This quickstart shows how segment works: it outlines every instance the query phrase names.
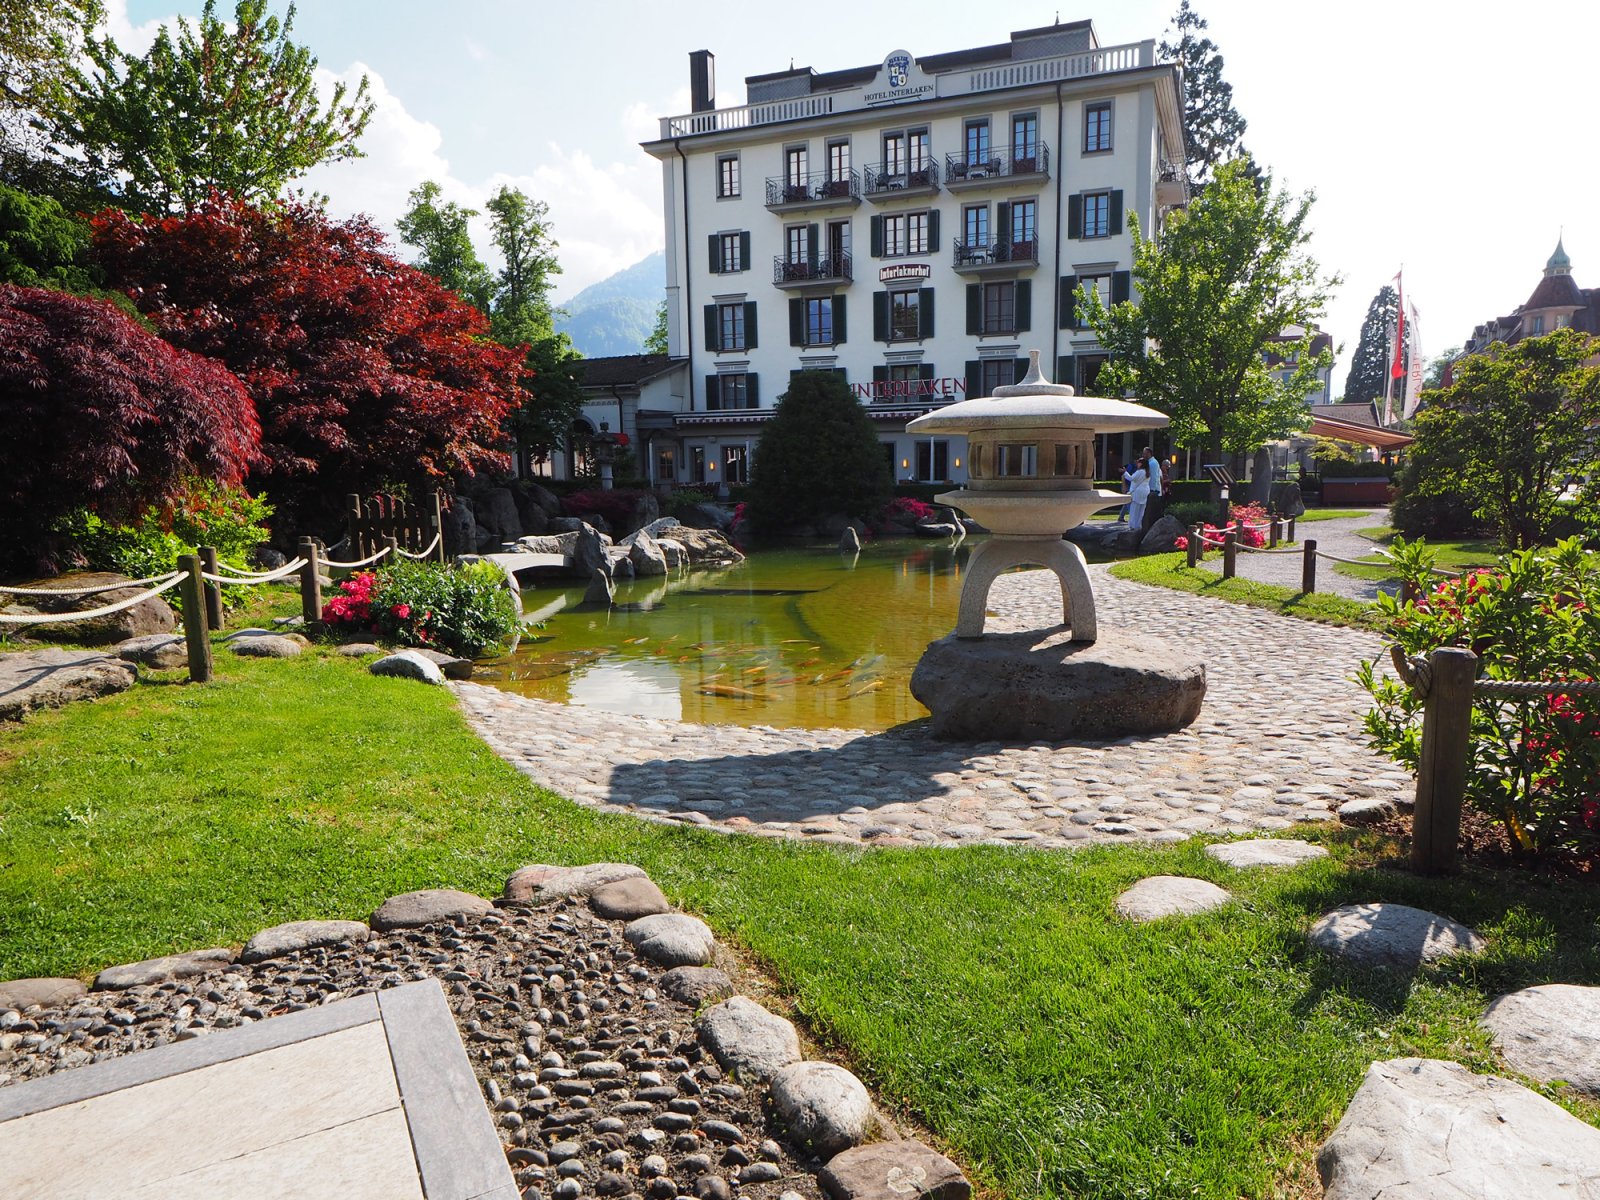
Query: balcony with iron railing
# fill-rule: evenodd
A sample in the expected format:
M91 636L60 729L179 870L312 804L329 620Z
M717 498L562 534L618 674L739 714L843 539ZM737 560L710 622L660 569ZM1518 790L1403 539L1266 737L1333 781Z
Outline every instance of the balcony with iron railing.
M994 186L1014 182L1037 182L1049 177L1049 147L1042 142L1020 153L992 150L947 155L944 173L945 186L952 191Z
M995 270L1033 269L1039 266L1037 238L1028 240L972 241L964 239L955 241L953 248L953 269L960 273L980 274Z
M799 288L814 285L837 285L851 282L853 278L853 265L851 254L839 252L812 260L794 261L779 255L773 259L773 283L781 288Z
M810 209L859 205L861 193L861 183L859 173L851 169L848 173L818 172L798 177L775 177L766 179L766 206L770 211L784 213Z
M863 190L865 197L875 203L889 200L931 196L939 190L939 167L930 159L916 166L909 167L903 163L882 163L865 168Z

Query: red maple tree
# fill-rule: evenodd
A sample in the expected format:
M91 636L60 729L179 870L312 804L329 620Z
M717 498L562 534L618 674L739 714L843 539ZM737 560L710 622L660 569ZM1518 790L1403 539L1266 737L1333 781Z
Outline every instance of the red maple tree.
M245 382L261 420L263 461L250 480L301 527L336 508L342 495L432 485L453 475L507 468L502 420L527 398L520 377L524 352L489 341L487 319L429 276L389 255L385 237L365 219L333 222L320 209L295 200L260 210L230 198L217 196L187 216L137 218L110 209L93 219L95 252L111 286L125 291L171 343L222 362Z
M46 289L0 285L0 492L0 568L27 571L52 566L58 523L69 512L87 506L110 520L128 521L180 499L190 478L198 476L238 485L257 455L260 433L254 408L241 382L220 363L174 348L109 303Z

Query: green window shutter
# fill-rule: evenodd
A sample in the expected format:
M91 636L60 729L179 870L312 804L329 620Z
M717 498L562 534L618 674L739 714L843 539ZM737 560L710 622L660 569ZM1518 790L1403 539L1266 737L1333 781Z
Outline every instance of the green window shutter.
M758 374L753 372L746 375L747 403L752 407L756 407L759 403L759 379Z
M846 307L846 295L839 294L832 297L832 312L834 344L847 342Z
M933 209L927 215L927 235L928 253L933 254L939 252L939 210Z
M1112 273L1111 286L1111 299L1114 304L1128 301L1130 297L1130 273L1126 271L1117 271Z
M747 270L751 269L751 235L749 231L744 231L739 234L740 242L740 270Z
M1067 237L1074 240L1082 238L1082 194L1073 194L1068 197L1068 226Z
M965 365L965 374L967 393L967 398L976 398L981 395L982 373L982 364L980 360L966 360Z
M798 296L789 300L789 315L791 346L803 346L805 342L805 313L804 300Z
M935 377L935 368L933 364L929 363L922 363L918 365L918 371L919 379L925 381L932 381Z
M704 306L704 316L706 347L707 351L716 352L719 348L719 332L717 316L717 308L714 304Z
M1017 333L1026 332L1031 329L1031 280L1018 280L1015 285L1015 325Z
M933 287L919 288L919 336L923 338L930 338L934 336L934 291Z
M708 373L705 377L705 407L707 411L715 410L718 406L717 375Z
M971 335L977 335L981 333L982 318L982 304L981 285L975 284L969 284L966 288L966 334Z
M995 243L1005 246L1008 252L1012 238L1011 221L1011 204L1007 202L1001 202L996 205L996 221L993 233L993 239Z
M757 345L757 303L747 301L744 305L745 335L745 349L755 349Z
M1030 366L1030 360L1026 358L1019 358L1014 360L1013 379L1014 382L1020 382L1026 375Z
M874 384L882 384L888 382L888 367L885 365L875 365L872 369Z
M1120 188L1110 191L1109 208L1109 230L1111 234L1115 235L1123 233L1123 211L1124 207L1123 192Z
M832 368L832 372L843 382L848 383L848 372L846 368L838 367Z
M819 225L810 223L807 228L808 263L812 268L816 267L819 257Z
M1061 384L1074 384L1074 356L1069 354L1058 357L1054 382Z
M712 233L708 237L709 265L710 271L714 274L721 273L720 242L720 236Z
M795 379L803 373L803 369L797 368L789 370L789 377L791 385Z
M888 291L878 291L873 294L873 340L886 343L889 339L889 311L890 297Z
M883 257L884 243L883 215L873 215L870 219L870 256L875 257Z
M1078 280L1076 276L1064 276L1060 279L1058 299L1058 328L1070 329L1077 328L1076 295Z

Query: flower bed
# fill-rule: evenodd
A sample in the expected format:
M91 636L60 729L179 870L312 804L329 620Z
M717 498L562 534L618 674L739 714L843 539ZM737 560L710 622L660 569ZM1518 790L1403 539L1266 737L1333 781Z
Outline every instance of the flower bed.
M478 563L445 567L430 563L406 561L372 572L362 572L339 584L339 593L324 604L322 618L332 628L375 633L389 641L408 646L434 648L474 659L506 639L519 626L520 614L499 570L490 563Z

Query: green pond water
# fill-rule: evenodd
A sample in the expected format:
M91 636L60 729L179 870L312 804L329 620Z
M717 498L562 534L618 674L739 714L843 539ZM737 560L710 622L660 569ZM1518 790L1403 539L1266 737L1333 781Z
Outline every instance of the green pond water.
M756 550L738 567L623 583L611 611L580 608L584 587L525 589L524 612L544 626L528 631L513 654L479 666L483 681L530 696L614 712L704 723L813 728L844 727L880 730L928 715L909 693L909 676L926 645L954 628L962 576L974 544L969 540L958 545L897 542L870 543L853 562L832 547Z

